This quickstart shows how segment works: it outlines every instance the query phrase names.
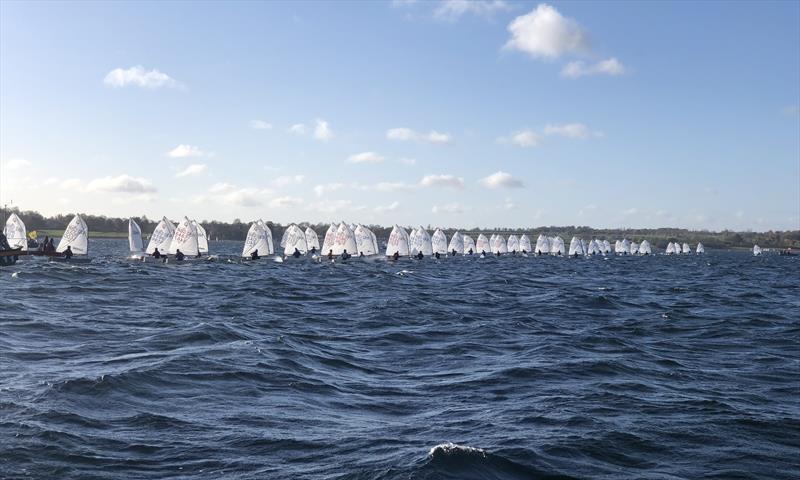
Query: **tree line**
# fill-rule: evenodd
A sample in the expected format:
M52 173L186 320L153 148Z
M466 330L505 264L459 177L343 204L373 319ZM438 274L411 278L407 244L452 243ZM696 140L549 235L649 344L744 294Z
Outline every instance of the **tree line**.
M685 242L694 245L701 241L708 248L749 248L756 244L764 248L800 248L800 230L756 232L749 231L741 232L725 230L719 232L673 228L639 229L598 229L585 226L543 226L527 229L500 227L459 230L476 238L478 234L528 235L534 244L539 234L551 236L560 235L567 242L574 236L586 239L596 238L613 240L625 238L639 242L646 239L655 247L662 249L670 242ZM73 215L58 215L46 217L35 211L21 211L16 207L4 212L3 221L13 211L23 220L28 230L64 230ZM199 222L206 230L211 240L229 240L244 241L250 225L236 218L231 222L207 221ZM119 218L86 214L81 214L93 237L103 233L128 233L128 218ZM142 216L133 218L140 226L146 238L160 220L154 220ZM303 228L312 227L322 239L330 224L302 222L297 225ZM392 228L378 225L364 225L371 229L378 238L387 239ZM278 223L267 222L275 238L280 239L286 226ZM442 228L449 238L457 229ZM431 234L434 229L428 224L427 228Z

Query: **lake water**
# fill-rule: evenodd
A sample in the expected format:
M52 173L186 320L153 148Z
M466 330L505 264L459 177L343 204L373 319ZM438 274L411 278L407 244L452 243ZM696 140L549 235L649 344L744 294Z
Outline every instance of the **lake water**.
M49 264L37 259L22 259L16 266L0 269L0 478L220 478L321 479L740 478L787 479L800 477L800 258L712 251L702 256L597 257L576 259L504 257L388 262L353 259L343 264L296 262L145 264L125 260L126 241L92 240L94 262L88 265ZM212 242L212 253L237 253L242 243Z

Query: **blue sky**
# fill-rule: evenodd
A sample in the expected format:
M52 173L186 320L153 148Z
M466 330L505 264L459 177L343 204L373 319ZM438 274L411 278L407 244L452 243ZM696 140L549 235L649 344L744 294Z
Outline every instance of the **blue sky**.
M335 220L468 227L566 225L768 230L800 228L800 6L797 2L719 3L453 1L449 2L35 3L0 3L0 202L50 214L80 211L95 214L181 218L328 222Z

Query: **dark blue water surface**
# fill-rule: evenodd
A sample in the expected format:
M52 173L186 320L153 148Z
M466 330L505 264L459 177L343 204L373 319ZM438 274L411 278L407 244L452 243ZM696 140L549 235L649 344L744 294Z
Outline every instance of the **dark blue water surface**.
M123 260L127 242L94 240L91 265L64 265L26 259L0 272L0 478L300 478L321 479L738 478L788 479L800 477L800 258L712 251L703 256L581 258L464 258L398 262L352 260L345 264L294 262L151 264ZM237 253L242 244L218 242L210 246L216 253Z

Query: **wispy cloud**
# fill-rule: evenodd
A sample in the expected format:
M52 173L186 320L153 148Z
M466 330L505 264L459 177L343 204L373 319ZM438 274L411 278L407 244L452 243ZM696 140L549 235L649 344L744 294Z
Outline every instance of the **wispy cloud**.
M577 22L570 18L562 16L554 7L546 4L540 4L527 14L516 17L507 27L511 35L504 48L519 50L535 58L556 58L568 53L579 53L587 50L589 46L587 35Z
M281 176L274 179L271 183L272 187L281 188L293 185L297 185L303 183L306 178L304 175L294 175L290 176Z
M283 208L301 205L305 202L300 198L288 196L284 196L270 200L269 205L272 208Z
M144 88L155 89L165 87L176 87L180 85L179 83L168 75L157 70L146 70L143 66L139 65L127 69L117 68L108 72L104 79L104 83L109 86L116 88L120 88L130 86L135 86Z
M314 138L317 140L326 142L334 138L334 133L330 127L328 122L322 119L315 119L316 124L314 132Z
M399 202L395 201L389 205L383 206L378 206L374 208L374 211L377 212L396 211L399 207Z
M291 126L288 130L288 132L297 135L303 135L307 132L305 124L299 123Z
M202 150L198 147L193 145L188 145L181 144L176 147L168 152L168 156L174 158L202 157L207 156L207 153Z
M350 156L347 161L351 163L369 163L373 164L377 163L381 163L384 161L384 157L376 153L371 151L357 153Z
M507 172L499 171L490 175L481 180L481 184L489 188L524 188L524 183Z
M9 170L17 170L32 166L31 162L25 159L21 158L13 158L7 161L2 162L2 166Z
M316 185L313 189L317 196L322 196L328 193L337 191L345 187L345 184L341 183L329 183L327 184L322 184Z
M569 138L585 139L591 137L601 137L604 135L600 132L590 130L587 126L581 123L571 123L569 124L548 124L544 130L545 134L549 136L561 136Z
M444 213L451 214L462 213L464 210L462 206L458 203L454 202L443 205L438 206L436 205L432 207L432 213Z
M500 137L496 140L500 143L513 144L522 147L534 147L539 145L541 138L539 134L532 130L528 129L524 129L513 133L506 137Z
M612 57L592 64L587 64L582 61L574 61L569 63L562 69L561 74L564 77L574 79L585 76L598 75L618 76L627 73L627 68L616 58Z
M441 175L427 175L422 178L419 184L424 187L431 187L438 186L456 188L464 188L464 179L450 174L443 174Z
M417 164L417 160L412 158L402 158L398 161L403 164L407 166L413 166Z
M180 178L190 176L197 175L206 171L208 166L204 164L191 164L183 170L175 174L175 178Z
M108 176L91 180L86 186L86 191L93 192L139 193L147 193L156 192L157 190L149 180L142 178L134 177L124 174L114 177Z
M424 142L434 144L447 144L451 143L452 139L451 135L447 133L443 133L433 130L427 133L420 133L405 127L398 127L387 130L386 135L386 139L397 141L413 141Z
M249 126L251 129L260 130L269 130L273 128L272 124L266 121L262 120L252 120L249 122Z
M472 14L478 16L489 16L497 12L510 10L510 6L503 0L443 0L434 11L434 16L438 18L452 21L457 19L466 14Z

